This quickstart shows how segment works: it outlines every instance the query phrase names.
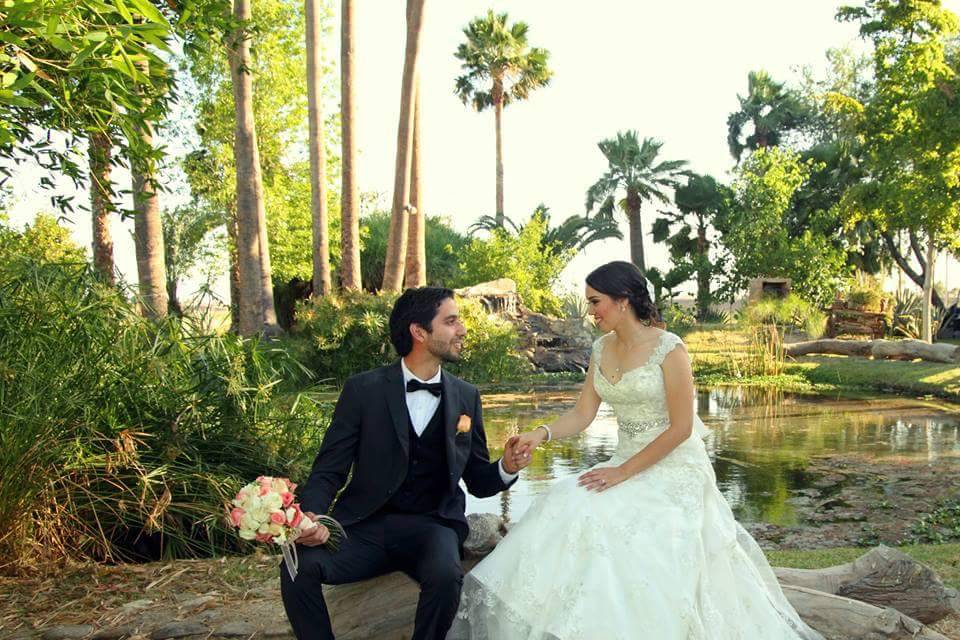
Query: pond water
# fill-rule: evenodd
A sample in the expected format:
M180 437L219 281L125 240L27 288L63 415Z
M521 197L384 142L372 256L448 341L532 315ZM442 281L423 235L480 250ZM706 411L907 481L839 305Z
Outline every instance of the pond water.
M791 502L799 490L812 487L819 477L807 469L812 457L832 454L855 455L866 460L899 461L929 466L931 470L960 468L960 409L897 397L832 398L744 388L726 387L697 393L698 412L710 431L705 441L722 491L740 521L790 525L797 524L797 514ZM532 464L522 472L520 480L510 491L482 500L468 495L467 513L492 512L514 521L521 517L533 500L559 479L578 473L609 458L617 447L617 424L610 408L603 404L594 423L578 437L548 443L537 450ZM503 442L516 430L524 431L551 420L574 405L576 392L555 391L526 394L484 394L484 423L493 457L501 455Z

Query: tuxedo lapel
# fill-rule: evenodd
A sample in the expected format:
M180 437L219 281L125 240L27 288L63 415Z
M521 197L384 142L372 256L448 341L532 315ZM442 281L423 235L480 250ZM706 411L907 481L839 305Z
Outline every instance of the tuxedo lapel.
M386 375L386 395L387 403L394 427L403 450L405 458L409 456L409 414L406 404L406 393L403 382L403 376L400 361L387 368Z
M441 380L443 387L443 401L442 406L444 410L443 422L448 464L451 474L451 485L455 486L459 479L455 474L457 425L461 409L458 386L451 375L446 373L442 373Z

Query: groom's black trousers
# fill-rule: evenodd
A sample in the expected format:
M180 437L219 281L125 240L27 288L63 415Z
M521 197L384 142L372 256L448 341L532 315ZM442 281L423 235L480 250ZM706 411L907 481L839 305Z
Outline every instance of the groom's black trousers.
M334 637L321 586L356 582L398 570L403 571L419 583L421 590L416 612L414 633L411 640L443 640L454 618L459 602L463 579L463 572L459 555L459 540L455 531L434 515L379 514L346 528L347 538L336 553L322 547L297 546L299 569L296 581L291 580L286 568L281 565L281 589L284 606L298 640L332 640Z

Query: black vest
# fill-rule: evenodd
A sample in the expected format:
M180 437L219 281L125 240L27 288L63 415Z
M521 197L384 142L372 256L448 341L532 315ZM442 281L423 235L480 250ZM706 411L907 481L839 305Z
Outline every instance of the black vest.
M442 401L421 436L417 436L412 424L412 420L408 420L408 430L409 448L408 467L404 481L382 509L387 512L415 514L428 513L435 511L448 488L448 467L443 419L444 413L444 402Z

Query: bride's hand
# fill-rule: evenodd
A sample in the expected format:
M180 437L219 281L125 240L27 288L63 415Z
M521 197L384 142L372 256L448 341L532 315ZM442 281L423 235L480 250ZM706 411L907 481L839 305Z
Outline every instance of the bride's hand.
M524 433L518 436L518 440L514 448L519 455L528 457L532 455L533 450L543 442L546 438L546 433L544 429L537 428L532 431Z
M626 480L629 476L618 466L616 467L598 467L580 476L578 484L584 487L589 491L595 491L599 492L610 488Z

